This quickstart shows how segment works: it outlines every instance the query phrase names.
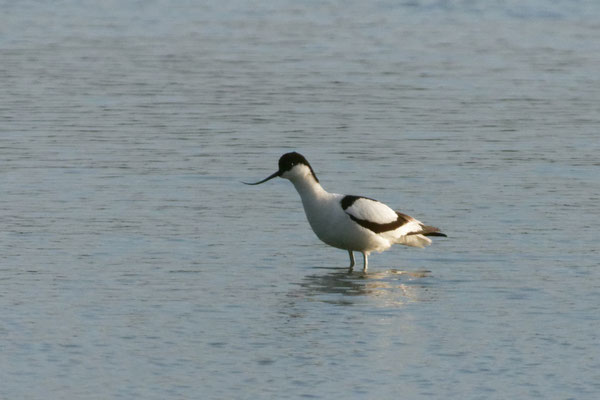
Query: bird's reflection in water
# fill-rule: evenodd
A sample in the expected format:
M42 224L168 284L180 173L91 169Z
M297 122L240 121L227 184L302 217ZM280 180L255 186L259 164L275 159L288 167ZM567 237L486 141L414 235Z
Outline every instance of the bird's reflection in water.
M299 283L301 290L297 295L328 303L342 305L353 305L361 301L360 296L370 299L374 299L378 305L387 307L394 306L400 306L412 302L432 300L431 281L431 272L427 270L407 271L392 269L384 271L375 271L364 274L360 272L349 273L346 268L323 274L312 274L305 277L303 281Z

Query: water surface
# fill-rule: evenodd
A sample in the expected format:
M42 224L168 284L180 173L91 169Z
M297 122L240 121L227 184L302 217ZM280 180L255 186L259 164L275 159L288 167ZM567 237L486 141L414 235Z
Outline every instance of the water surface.
M22 2L0 4L0 126L2 250L0 254L0 397L9 399L320 398L518 398L595 399L600 391L599 326L600 282L598 248L600 81L600 9L595 1L536 1L525 2L446 1L370 2L221 2L202 6L193 2ZM449 236L424 250L401 247L371 257L368 275L346 273L347 253L321 244L308 227L294 186L280 179L252 188L239 183L271 175L281 154L300 150L310 161L327 191L370 196L444 230Z

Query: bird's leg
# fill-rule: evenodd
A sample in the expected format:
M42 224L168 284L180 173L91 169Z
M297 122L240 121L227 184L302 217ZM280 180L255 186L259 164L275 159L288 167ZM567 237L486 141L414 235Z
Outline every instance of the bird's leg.
M363 273L367 273L366 272L368 268L368 256L366 252L362 252L364 258L363 269Z
M355 261L353 252L350 250L348 250L348 251L350 258L350 264L349 269L350 273L352 271L355 264Z

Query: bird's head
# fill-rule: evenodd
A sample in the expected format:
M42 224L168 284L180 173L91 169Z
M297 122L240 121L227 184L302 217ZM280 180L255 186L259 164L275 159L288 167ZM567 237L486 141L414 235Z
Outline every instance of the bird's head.
M289 152L280 157L278 165L280 169L268 177L260 181L253 183L245 183L249 185L258 185L276 177L287 179L293 182L299 180L306 179L306 177L312 177L317 182L319 182L312 168L304 156L296 152Z

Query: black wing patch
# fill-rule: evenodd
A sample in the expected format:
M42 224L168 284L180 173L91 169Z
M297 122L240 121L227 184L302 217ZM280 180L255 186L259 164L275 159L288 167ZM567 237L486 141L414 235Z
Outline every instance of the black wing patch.
M340 203L343 209L345 210L353 205L355 201L356 201L362 198L362 199L366 199L370 200L375 201L374 199L362 196L346 195L341 199Z
M376 223L371 221L359 219L349 214L348 214L350 218L361 226L374 232L375 233L380 233L394 230L400 227L409 222L406 215L397 212L397 219L392 222L384 224Z
M401 213L396 212L397 216L396 220L388 223L383 224L357 218L351 214L347 213L350 218L361 226L374 232L375 233L379 233L394 230L410 221L411 217ZM340 201L342 208L345 210L353 205L358 199L365 199L377 202L377 200L362 196L346 195Z

